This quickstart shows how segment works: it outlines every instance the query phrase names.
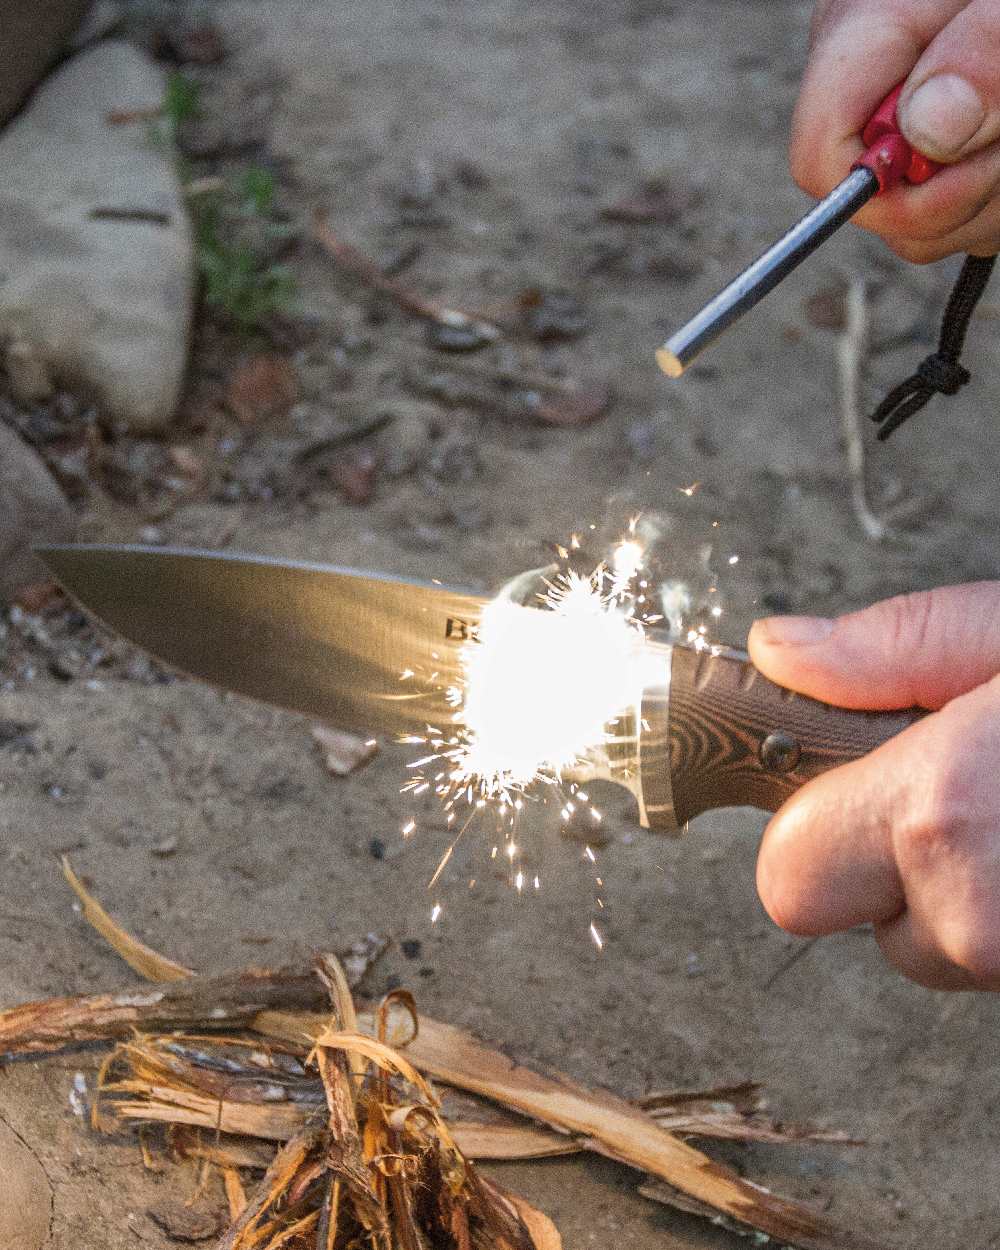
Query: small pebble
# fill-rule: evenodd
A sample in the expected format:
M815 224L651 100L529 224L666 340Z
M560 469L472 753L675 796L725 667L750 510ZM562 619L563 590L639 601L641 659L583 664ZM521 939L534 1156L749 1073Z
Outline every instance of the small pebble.
M376 838L370 838L368 845L368 850L370 855L376 860L381 861L385 860L386 850L386 844L382 839Z
M438 350L454 352L469 352L478 350L494 340L495 336L486 334L483 330L474 324L452 326L436 322L429 322L427 332L427 339L430 346Z
M422 952L422 942L418 939L409 938L401 941L400 946L403 955L408 959L415 959L419 958Z

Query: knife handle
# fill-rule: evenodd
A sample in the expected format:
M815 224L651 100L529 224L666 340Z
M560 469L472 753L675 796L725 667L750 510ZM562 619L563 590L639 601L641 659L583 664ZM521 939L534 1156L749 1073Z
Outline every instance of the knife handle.
M669 752L674 813L679 826L705 810L729 806L753 806L773 812L810 778L865 755L927 714L919 709L874 712L840 709L786 689L765 678L743 653L698 651L682 646L673 647L669 699Z

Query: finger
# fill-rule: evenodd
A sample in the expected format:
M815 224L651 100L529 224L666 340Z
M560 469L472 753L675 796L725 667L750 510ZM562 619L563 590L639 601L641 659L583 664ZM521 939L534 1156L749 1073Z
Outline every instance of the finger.
M814 26L812 45L793 122L791 153L792 171L802 186L813 195L824 196L841 180L864 149L859 135L883 99L901 81L907 77L940 28L962 10L962 0L892 0L874 4L869 0L839 0L820 6Z
M979 256L993 256L1000 250L1000 145L990 150L990 158L997 162L998 180L988 188L982 204L971 200L965 201L959 215L964 216L967 211L973 211L973 217L943 234L934 236L926 230L928 220L938 226L945 223L945 219L928 216L912 235L907 236L900 234L886 234L886 242L904 259L920 264L930 263L958 253L968 253ZM915 221L921 219L918 213L913 215ZM964 170L964 164L954 171Z
M936 990L965 991L978 988L974 976L957 966L942 954L933 935L907 911L892 921L876 924L874 928L875 938L886 960L906 977L927 988Z
M904 86L897 113L901 130L909 142L924 154L940 162L955 162L1000 140L1000 9L995 0L973 0L959 9L923 52Z
M965 586L947 587L893 598L835 620L810 617L774 617L754 623L747 644L755 665L771 680L794 690L843 707L875 710L918 706L936 710L955 697L978 686L1000 672L1000 582L982 582Z
M758 853L757 888L763 905L776 924L791 932L809 937L842 931L869 921L888 922L899 916L906 907L904 887L895 856L894 829L898 820L914 818L907 806L922 802L920 790L910 793L915 771L929 755L927 722L920 722L867 757L813 779L787 801L768 824Z

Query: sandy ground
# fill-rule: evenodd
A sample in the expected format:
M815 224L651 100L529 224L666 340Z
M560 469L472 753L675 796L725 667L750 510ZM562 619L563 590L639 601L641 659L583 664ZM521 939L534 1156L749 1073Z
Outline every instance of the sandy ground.
M423 247L404 279L453 302L492 307L535 285L572 291L586 310L588 333L568 345L503 347L520 364L612 379L619 398L609 415L587 428L550 429L432 400L441 414L431 470L379 483L373 502L356 508L323 483L269 500L193 500L157 522L165 539L230 547L494 587L575 529L620 526L638 508L660 517L667 558L683 575L705 542L742 559L728 574L723 637L739 643L751 618L768 608L837 611L890 592L1000 573L995 520L1000 341L985 318L973 330L976 385L869 455L875 506L897 510L888 542L866 541L849 507L836 401L835 335L807 319L805 301L852 274L870 278L874 340L868 393L896 379L924 353L954 265L919 271L898 263L876 242L847 231L678 384L659 375L651 352L667 331L803 209L784 165L784 136L804 51L809 5L776 0L452 2L448 0L219 4L216 17L233 51L219 74L269 95L267 153L297 214L321 205L342 236L380 257L418 240ZM403 756L390 747L367 769L342 780L327 776L303 722L184 681L63 680L21 661L10 666L1 715L31 725L32 750L0 749L0 1003L130 983L130 975L74 915L55 857L68 852L111 910L156 947L203 970L304 958L377 929L397 940L369 979L374 993L401 980L429 1012L470 1028L527 1061L557 1066L623 1094L747 1078L764 1081L777 1114L843 1127L867 1140L867 1147L710 1148L754 1179L810 1201L892 1245L982 1250L999 1243L992 1171L998 1147L997 999L927 993L886 970L863 930L806 947L773 928L754 895L753 862L763 817L747 810L706 815L677 843L653 839L612 813L598 867L606 883L605 950L589 942L594 870L543 811L524 840L542 892L522 899L490 868L488 838L473 839L454 860L435 895L423 888L445 842L429 808L418 840L401 843ZM81 1250L172 1245L144 1212L176 1187L175 1173L146 1174L131 1140L96 1140L68 1106L73 1074L97 1064L88 1053L7 1066L0 1078L1 1115L35 1150L54 1186L53 1247ZM430 365L422 326L363 291L304 243L292 257L313 336L296 361L313 394L334 406L412 405ZM732 1235L637 1197L633 1174L608 1162L575 1160L497 1169L558 1222L567 1246L730 1247ZM630 226L602 219L600 208L663 175L683 210L670 222ZM88 534L133 539L148 518L122 505L90 507ZM429 180L434 224L405 224L398 197ZM406 937L422 944L415 960L401 954Z

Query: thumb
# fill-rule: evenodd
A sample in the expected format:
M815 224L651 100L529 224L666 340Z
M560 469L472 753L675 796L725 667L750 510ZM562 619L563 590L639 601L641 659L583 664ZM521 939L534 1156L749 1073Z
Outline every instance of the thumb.
M936 710L954 698L986 682L1000 671L1000 581L941 588L897 597L834 620L812 617L775 617L756 622L751 629L748 646L753 662L771 681L838 706L876 710L918 706Z
M908 78L900 99L897 115L905 138L922 153L940 162L953 162L979 151L1000 138L1000 9L995 0L975 0L965 6L929 44Z

